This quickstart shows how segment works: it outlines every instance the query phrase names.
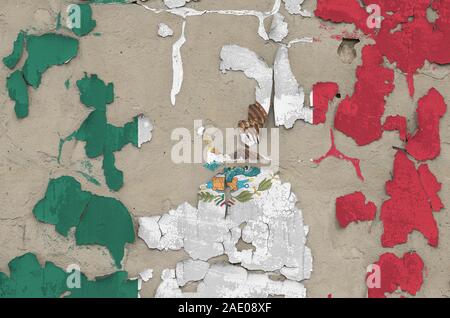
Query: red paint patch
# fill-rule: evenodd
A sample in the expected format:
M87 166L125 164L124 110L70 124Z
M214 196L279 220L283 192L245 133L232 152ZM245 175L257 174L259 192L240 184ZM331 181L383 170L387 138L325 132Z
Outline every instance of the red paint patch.
M383 223L384 228L384 232L381 238L382 245L385 247L393 247L407 242L409 234L414 231L420 231L428 241L429 245L436 247L438 244L438 238L439 234L436 222L433 216L433 210L440 210L443 206L437 194L441 188L435 177L431 172L426 164L421 165L417 171L414 164L403 151L398 151L395 157L393 175L393 180L386 182L386 192L391 198L383 203L380 218Z
M313 100L312 102L314 107L313 114L313 124L316 125L326 122L326 117L329 105L329 104L335 97L338 92L339 88L337 84L332 82L322 82L316 83L313 87Z
M441 147L439 123L441 118L445 114L447 107L443 97L436 89L432 88L427 95L421 98L418 102L417 114L418 124L418 129L413 136L409 139L405 150L417 160L422 161L435 159L440 155Z
M313 160L314 163L320 164L325 159L330 157L334 157L340 160L343 160L351 162L354 167L357 174L360 179L364 181L364 177L363 176L360 167L360 160L358 159L349 157L345 155L336 148L333 131L331 130L330 129L331 141L331 147L329 151L323 156L318 159Z
M404 292L414 295L419 291L423 283L423 272L424 264L420 256L416 253L405 253L402 258L399 258L395 255L391 253L384 253L375 264L379 266L381 276L379 288L368 288L368 298L385 298L385 293L393 293L399 288ZM372 275L372 273L368 273L367 276Z
M387 117L385 122L383 126L383 130L386 131L397 131L399 132L399 136L402 141L406 142L408 137L407 128L407 121L405 117L397 115L398 116L391 116Z
M414 82L413 77L417 70L423 67L425 60L441 65L450 63L450 40L450 0L395 0L372 0L369 4L377 4L381 9L382 20L381 29L370 29L367 25L367 19L369 15L360 4L359 0L318 0L315 15L320 18L334 22L354 23L356 27L375 40L377 48L392 63L396 63L397 67L406 74L411 97L414 93ZM438 18L433 22L428 21L426 12L430 7L437 12Z
M366 205L366 198L363 193L359 192L353 193L336 199L336 217L341 227L344 228L348 226L351 222L367 221L374 220L376 214L377 208L373 202L368 202Z
M335 128L355 140L357 144L361 146L369 144L381 138L382 136L382 128L381 119L384 113L385 107L385 97L389 95L394 89L394 71L383 67L383 59L380 53L376 47L372 45L363 48L362 53L362 65L358 67L356 73L357 79L353 96L345 98L340 104L337 111L334 124Z
M444 208L444 206L438 194L442 188L442 184L438 182L436 177L434 175L429 169L428 165L421 165L418 170L419 175L421 182L428 197L433 211L437 212Z

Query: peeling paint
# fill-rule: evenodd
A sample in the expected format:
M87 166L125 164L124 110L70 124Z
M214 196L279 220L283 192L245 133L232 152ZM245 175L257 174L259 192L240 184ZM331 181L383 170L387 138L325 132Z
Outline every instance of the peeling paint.
M413 135L409 137L405 150L417 160L423 161L436 159L440 154L441 150L440 129L440 120L446 112L447 106L443 97L436 89L432 88L427 94L418 101L417 114L418 129Z
M184 33L185 31L186 21L184 20L182 25L182 29L180 38L173 45L172 51L173 81L171 93L171 102L174 107L176 102L176 97L180 91L182 86L183 78L184 74L183 73L183 65L181 53L181 47L185 44L186 40Z
M11 74L7 79L6 84L7 82L7 88L9 96L15 103L14 109L16 114L17 118L21 119L27 117L29 113L29 100L28 87L26 81L25 82L23 71L17 70Z
M442 40L450 37L450 21L449 17L450 5L447 1L421 1L399 0L394 2L389 0L373 0L371 4L378 5L381 10L380 14L383 18L380 29L370 28L367 22L370 15L358 0L337 1L331 0L318 0L315 15L322 19L337 22L354 23L356 27L376 41L376 47L388 60L391 64L395 63L397 68L405 73L409 89L410 95L414 96L414 76L417 71L424 66L426 59L430 62L442 65L450 63L450 58L447 53L450 49L448 41ZM439 17L433 22L428 21L426 12L430 7L437 12ZM394 32L399 25L403 26L400 31Z
M72 32L78 36L82 37L90 33L96 26L96 22L92 17L92 9L90 5L88 4L78 4L77 6L79 7L81 16L80 17L80 27L75 27L71 28Z
M280 46L276 55L274 65L274 82L275 96L274 101L275 123L276 126L284 126L288 129L292 128L297 120L301 119L308 123L313 123L313 109L304 106L305 96L303 87L300 87L291 69L288 52L288 48L284 46Z
M76 228L75 235L77 245L93 245L97 244L106 247L110 252L114 260L117 267L120 268L124 253L124 248L127 243L133 243L135 240L135 236L133 224L131 217L126 207L119 201L113 198L97 196L87 191L83 191L79 182L72 177L64 176L57 179L50 179L44 198L37 203L33 209L33 213L37 220L46 223L55 225L56 231L63 236L67 237L71 228Z
M275 13L277 14L274 14L269 34L269 39L270 39L276 42L281 42L288 34L288 24L283 20L285 20L284 16L279 13Z
M385 298L387 293L393 293L399 288L403 291L408 293L411 295L415 295L421 289L423 282L423 276L424 264L420 256L416 252L405 253L402 258L398 258L395 254L389 253L383 254L375 264L379 266L380 280L381 285L373 288L368 288L368 298ZM371 276L369 272L367 276Z
M88 280L84 274L80 272L80 288L70 288L67 282L70 278L68 273L51 262L46 262L43 267L39 263L36 256L32 253L28 253L11 260L8 265L10 272L10 277L0 271L0 298L58 298L62 297L73 298L137 298L137 281L127 279L127 272L116 272L110 275L102 277L98 277L94 280Z
M16 67L21 58L22 57L25 45L26 33L22 31L20 31L13 45L13 50L11 54L10 55L3 58L3 62L5 66L12 70Z
M408 137L407 124L407 120L405 117L397 115L398 116L388 116L385 121L383 125L383 130L386 131L398 131L399 133L399 137L402 141L406 142Z
M258 84L256 87L256 101L263 107L267 114L269 113L272 93L273 77L273 71L255 52L237 45L227 45L222 48L220 55L221 60L220 69L224 74L227 71L242 71L248 78L256 80Z
M147 282L151 279L153 278L153 269L147 269L139 273L139 275L143 282Z
M216 264L211 266L207 272L203 281L198 284L197 292L191 293L183 293L177 283L175 271L168 269L164 270L161 276L163 281L158 288L156 294L156 298L180 298L184 297L189 298L267 298L271 296L284 296L288 298L302 298L306 297L306 290L301 283L288 280L284 281L277 281L271 280L268 274L262 274L250 273L242 267L225 264Z
M24 76L28 84L34 88L38 88L41 82L42 74L48 69L53 66L66 64L78 54L79 41L76 39L58 34L49 33L40 36L28 35L26 43L27 47L28 57L23 68Z
M302 3L303 5L304 0L283 0L283 1L285 4L285 8L290 14L299 15L306 17L311 17L312 15L311 13L301 8Z
M168 25L163 23L159 23L158 26L158 35L163 38L172 36L174 32L173 31Z
M177 263L175 272L178 286L184 287L188 282L194 282L202 280L205 276L210 268L210 264L207 262L199 260L194 260L190 259Z
M310 97L311 108L313 106L313 124L316 125L321 124L326 122L326 117L328 110L330 102L335 98L339 91L339 87L336 83L330 82L320 82L315 84L314 85Z
M305 245L307 232L300 210L296 208L297 198L291 191L291 186L287 183L283 184L269 170L233 168L225 170L223 174L218 174L208 183L200 187L198 207L197 209L185 203L161 216L140 218L138 236L144 240L150 249L177 250L184 249L192 259L205 261L225 253L231 263L238 264L250 270L278 271L290 279L298 281L308 279L312 268L312 259L310 251ZM240 251L235 247L240 239L254 246L255 250L249 249ZM226 188L230 188L231 193L227 194Z
M164 3L167 7L171 9L175 8L182 7L187 3L191 1L192 0L164 0Z
M50 33L38 36L32 35L27 35L21 31L18 36L14 44L13 52L8 56L3 59L3 61L7 67L12 69L17 65L23 54L25 43L27 48L28 56L22 70L17 70L10 75L7 79L7 87L10 97L15 103L15 111L17 118L21 119L27 117L29 113L29 99L27 86L31 86L35 89L39 87L43 73L52 66L66 64L78 54L78 40L58 34Z
M64 143L73 139L85 142L85 151L88 158L95 158L103 155L103 169L107 185L111 190L116 191L120 190L123 185L123 173L116 168L114 153L121 150L125 145L130 143L136 147L140 148L142 144L151 140L153 127L149 119L141 115L134 118L133 121L127 123L122 127L117 127L107 122L107 106L114 102L114 87L112 83L106 84L95 74L89 76L85 73L85 77L77 82L77 86L80 92L80 100L86 107L94 109L85 120L77 131L60 141L58 159L59 163Z
M353 96L347 96L339 105L335 116L334 125L335 128L354 140L360 146L367 145L381 138L383 130L381 120L385 110L385 97L389 96L394 90L394 71L383 66L383 59L377 47L378 46L368 45L362 49L362 65L357 68L356 74L357 80L354 91Z
M441 185L429 169L427 164L422 164L417 170L415 165L407 156L403 151L398 151L395 157L393 172L393 180L386 182L386 192L391 198L383 203L381 210L380 218L383 223L384 230L381 240L383 247L393 247L407 242L409 234L414 231L420 231L428 241L428 244L434 247L438 247L438 241L439 233L436 221L433 216L433 211L438 212L444 207L437 193L441 190Z
M358 178L364 181L364 178L361 171L360 164L360 160L356 158L348 157L338 150L335 144L334 135L333 130L330 130L331 140L331 147L329 151L323 156L318 159L312 160L315 163L319 164L324 160L330 157L332 157L352 163L357 174Z
M365 195L361 192L356 192L336 199L336 217L341 227L343 228L347 227L350 223L354 222L367 221L371 221L375 219L377 209L376 205L372 202L366 203L366 199Z

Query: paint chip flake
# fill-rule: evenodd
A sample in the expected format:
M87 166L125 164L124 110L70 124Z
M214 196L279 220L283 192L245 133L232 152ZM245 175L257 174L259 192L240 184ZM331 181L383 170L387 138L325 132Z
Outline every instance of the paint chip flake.
M172 36L174 32L173 31L168 25L163 23L159 23L158 28L158 35L163 38Z
M340 197L336 199L336 217L341 227L343 228L347 227L350 223L355 222L366 221L370 221L374 220L376 213L377 209L376 205L372 202L366 203L366 199L365 195L361 192L355 192L355 193Z
M168 250L179 250L183 248L192 259L204 261L224 254L228 256L230 262L251 270L278 271L293 280L300 281L308 278L312 269L312 259L310 249L305 246L308 229L304 224L301 212L296 206L297 198L291 191L291 184L283 183L268 170L257 168L226 168L223 173L218 174L209 182L200 187L198 208L191 207L187 202L159 217L145 217L139 219L139 235L151 249ZM241 239L255 248L239 250L236 246ZM227 188L231 191L228 195Z

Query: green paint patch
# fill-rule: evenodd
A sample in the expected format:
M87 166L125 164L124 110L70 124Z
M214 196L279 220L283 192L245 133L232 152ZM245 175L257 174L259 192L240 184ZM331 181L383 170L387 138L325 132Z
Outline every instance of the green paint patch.
M93 281L89 281L84 274L81 274L81 288L77 289L75 288L70 290L70 294L67 298L138 298L138 280L129 280L127 271L119 271L110 275L102 277L98 277Z
M121 150L125 145L131 144L138 148L138 117L135 117L132 122L127 123L122 127L117 127L107 122L107 105L113 103L114 99L114 87L112 83L106 84L96 75L87 76L85 73L85 77L77 82L77 86L80 92L80 101L86 106L94 109L89 115L78 130L60 141L58 159L59 163L63 146L65 142L74 139L85 142L85 151L88 158L95 158L103 155L103 170L107 186L113 191L117 191L121 189L123 185L123 172L116 168L114 153Z
M45 263L44 267L41 267L35 255L28 253L14 259L9 263L10 277L0 271L0 298L56 298L63 294L66 289L66 272L50 262Z
M28 116L29 112L29 99L27 86L38 88L41 82L42 74L48 69L53 66L67 63L77 55L79 43L76 39L57 34L50 33L39 36L27 35L23 32L20 32L14 44L13 52L8 56L3 59L3 63L9 68L12 69L16 67L23 53L25 45L28 53L28 57L22 70L17 70L7 78L7 88L11 99L16 102L15 107L15 113L18 118L24 118Z
M25 32L21 31L18 35L13 45L13 50L11 54L3 59L3 61L4 65L10 69L14 69L17 65L21 58L23 54L25 44L25 40L26 36Z
M100 186L101 184L97 179L87 173L86 173L82 171L77 171L77 173L78 173L82 176L89 182L95 185Z
M17 118L24 118L28 116L29 110L29 100L27 83L25 82L24 75L21 70L17 70L11 74L7 79L7 89L10 97L15 103L15 107L14 107Z
M76 227L75 236L77 245L93 245L97 244L106 247L111 254L117 267L120 268L124 254L124 250L126 243L133 243L135 239L134 226L130 215L126 207L119 201L113 198L97 196L87 191L83 191L79 182L72 177L64 176L57 179L50 179L45 196L45 197L37 203L33 210L36 219L42 222L54 225L57 232L67 237L70 229Z
M60 30L62 27L62 20L61 13L58 13L58 14L56 18L56 30Z
M50 33L39 36L27 36L27 45L28 57L23 69L25 79L29 85L35 88L38 88L41 82L42 74L52 66L61 65L67 63L72 59L77 56L78 52L79 44L78 40L73 38L58 34L53 33Z
M68 282L71 278L72 273L68 273L51 262L46 262L42 268L36 257L33 253L28 253L14 259L9 262L10 276L0 271L0 298L59 298L63 296L70 298L100 298L104 297L113 298L137 298L138 294L138 280L129 280L127 272L120 271L108 276L103 277L99 277L90 282L83 273L80 273L80 288L69 288Z
M77 4L80 9L80 26L81 27L77 28L76 27L72 28L72 32L78 36L82 37L90 33L96 26L96 21L92 19L92 9L90 5L88 4Z
M70 88L70 79L67 79L64 83L64 84L67 90L68 89Z

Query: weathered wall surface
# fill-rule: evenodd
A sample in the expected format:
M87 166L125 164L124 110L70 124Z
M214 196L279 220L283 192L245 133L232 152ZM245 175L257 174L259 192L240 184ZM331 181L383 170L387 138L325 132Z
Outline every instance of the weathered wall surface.
M48 260L63 267L76 262L90 278L115 271L114 265L106 249L94 246L84 247L76 246L73 237L65 238L56 233L53 226L40 223L32 216L32 208L44 195L49 178L68 174L77 178L85 189L98 194L116 197L126 205L134 217L160 215L184 202L196 206L198 187L214 175L199 164L173 164L170 155L174 142L169 139L174 128L185 127L193 132L194 120L202 119L204 123L221 128L234 127L239 120L246 117L247 106L255 102L254 83L238 72L223 74L219 71L219 52L224 45L235 44L251 49L272 65L278 46L257 36L258 23L255 17L211 14L187 18L185 34L187 40L182 49L184 69L184 82L175 107L170 104L170 93L172 82L172 44L180 37L182 18L166 13L155 14L137 5L93 5L97 36L92 34L80 39L80 51L77 57L67 65L51 68L45 73L40 88L30 92L30 115L21 121L16 118L5 87L9 70L2 65L0 73L0 272L8 272L7 264L13 258L29 251L35 253L41 261ZM440 239L439 248L430 248L421 233L412 233L408 242L393 249L383 249L380 242L383 226L379 220L351 225L344 230L339 227L335 215L335 198L360 190L379 207L388 198L385 192L385 181L390 180L395 152L393 146L403 147L396 133L385 133L382 139L365 147L358 147L354 141L336 132L336 144L343 153L360 159L365 181L359 179L348 162L328 159L319 166L309 160L323 155L330 147L329 133L338 100L332 105L325 125L314 126L298 121L293 129L280 131L280 176L283 181L292 183L292 191L297 194L305 222L309 227L308 244L314 257L312 278L305 283L309 297L365 297L367 292L365 284L366 266L376 261L381 254L391 250L399 256L410 250L418 251L426 267L423 287L417 295L421 297L450 297L450 215L446 209L434 214L439 227ZM83 77L84 72L97 74L106 82L114 82L116 99L108 109L108 120L119 127L137 114L143 113L152 119L155 127L152 141L139 150L129 145L116 154L116 166L124 172L125 185L118 193L111 193L105 186L100 160L93 160L92 174L104 185L98 188L75 173L85 156L82 143L67 142L59 165L56 160L59 140L77 129L90 111L80 103L75 81ZM342 41L331 38L344 32L353 33L353 25L335 24L333 30L322 26L332 26L317 19L289 15L282 6L281 12L289 24L288 40L305 36L315 38L314 44L294 44L289 51L291 64L296 78L309 95L314 82L331 81L338 83L342 97L353 93L356 67L361 63L361 48L371 40L362 39L355 47L357 57L350 63L344 63L337 51ZM54 30L57 13L65 8L63 1L49 1L3 0L0 10L0 57L8 55L18 32L23 29L36 34ZM150 251L139 238L134 245L128 245L123 267L133 277L146 268L154 268L154 278L142 287L141 296L150 298L159 284L161 271L186 258L185 252ZM416 94L414 100L409 97L405 75L395 71L395 92L387 99L385 116L401 114L414 119L417 99L435 86L450 104L450 76L439 79L424 75L415 76ZM450 176L448 171L450 154L450 118L448 114L441 120L442 151L439 157L428 164L443 185L440 195L445 206L450 206ZM199 9L251 9L267 11L273 7L273 0L202 0L189 6ZM174 30L174 37L162 38L157 35L158 25L162 21ZM317 1L306 0L304 8L313 12ZM162 7L159 0L146 1L150 7ZM409 120L409 128L414 131L416 120ZM71 84L68 90L63 83L69 79ZM272 114L269 120L269 127L274 126ZM265 27L271 26L268 18Z

